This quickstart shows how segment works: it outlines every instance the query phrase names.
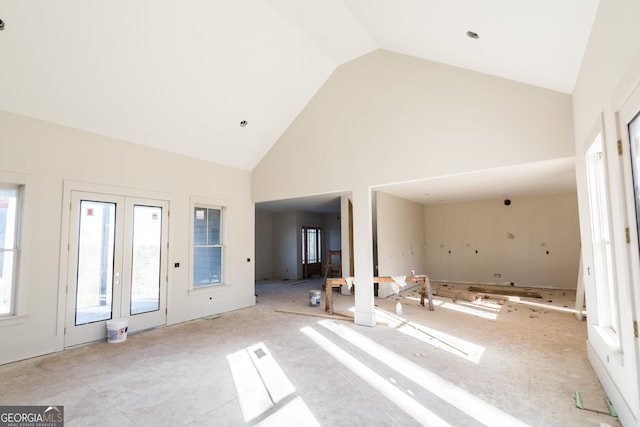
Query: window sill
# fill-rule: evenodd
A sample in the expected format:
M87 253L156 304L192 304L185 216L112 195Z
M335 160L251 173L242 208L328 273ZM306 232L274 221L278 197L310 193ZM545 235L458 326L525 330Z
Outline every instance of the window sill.
M607 353L606 356L606 361L609 362L611 361L610 357L618 364L622 365L623 359L623 354L622 349L617 339L617 335L612 329L599 326L595 324L594 329L599 337L606 348Z
M231 285L224 283L214 284L206 286L202 286L197 288L193 288L193 287L188 290L188 295L198 295L210 293L215 293L222 290L228 289Z
M26 322L28 318L28 315L24 314L22 315L15 315L3 317L0 317L0 327L14 326L15 325L27 323Z

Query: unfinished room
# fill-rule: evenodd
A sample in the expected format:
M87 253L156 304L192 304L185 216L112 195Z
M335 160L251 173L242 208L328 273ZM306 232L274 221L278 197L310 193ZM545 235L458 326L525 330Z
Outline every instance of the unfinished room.
M630 0L483 1L399 0L151 2L20 2L0 0L0 395L0 425L383 426L640 426L640 290L640 25L640 3Z

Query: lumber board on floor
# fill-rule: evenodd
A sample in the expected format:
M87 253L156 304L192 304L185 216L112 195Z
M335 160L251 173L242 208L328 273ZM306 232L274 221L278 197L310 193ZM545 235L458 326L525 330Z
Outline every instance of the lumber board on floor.
M296 311L288 310L276 309L275 312L287 314L301 315L306 316L324 318L338 320L344 320L353 321L354 317L353 316L338 314L333 314L315 313Z
M493 294L506 295L534 298L542 298L541 294L537 291L532 290L528 289L519 288L504 286L479 286L475 285L473 286L469 286L468 290L474 292Z
M433 290L433 294L437 296L448 298L455 300L462 300L470 302L475 302L483 298L482 296L476 293L465 291L458 291L450 289L437 288Z

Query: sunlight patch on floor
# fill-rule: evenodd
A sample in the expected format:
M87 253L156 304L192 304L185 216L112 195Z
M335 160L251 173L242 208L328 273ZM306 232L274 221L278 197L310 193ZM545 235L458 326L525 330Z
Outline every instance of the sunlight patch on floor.
M454 336L425 326L418 323L409 321L399 316L381 309L375 308L376 319L386 323L391 327L396 328L398 331L459 357L463 358L477 364L479 363L486 348Z
M423 425L434 426L451 426L448 423L429 410L412 398L408 396L404 392L375 372L363 363L319 333L311 327L304 327L300 331L327 352L357 375L364 381Z
M334 321L324 320L318 323L348 342L422 387L485 425L508 426L514 427L519 426L527 426L527 424L459 387L452 383L390 350L386 347L372 340L343 324L339 324ZM339 360L343 356L353 359L351 355L340 349L341 354L332 354ZM312 331L334 347L330 341L308 327L304 329Z
M575 314L577 313L577 310L575 309L564 307L560 307L555 305L539 303L528 301L521 300L519 301L511 302L514 304L521 304L535 307L544 309ZM583 310L582 313L583 316L586 316L587 312Z
M490 313L478 308L461 305L457 303L441 302L439 305L439 307L478 317L494 321L497 319L497 313Z
M256 420L297 391L263 342L261 342L226 356L233 378L244 419L246 423ZM297 397L292 401L279 408L272 414L262 421L260 425L270 426L283 425L279 420L284 419L293 420L299 425L320 426L314 416L301 398Z

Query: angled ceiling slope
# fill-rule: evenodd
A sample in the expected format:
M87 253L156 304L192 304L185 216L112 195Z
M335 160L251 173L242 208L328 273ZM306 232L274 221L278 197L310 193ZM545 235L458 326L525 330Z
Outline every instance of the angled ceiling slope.
M245 170L252 170L323 84L337 66L376 49L384 49L465 68L563 92L571 93L598 4L598 0L546 0L518 2L507 0L337 0L310 1L290 0L182 2L163 0L132 2L123 1L71 0L62 2L0 0L0 17L6 24L0 35L2 62L0 69L0 109ZM477 31L479 39L467 38L466 31Z

